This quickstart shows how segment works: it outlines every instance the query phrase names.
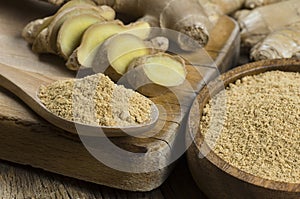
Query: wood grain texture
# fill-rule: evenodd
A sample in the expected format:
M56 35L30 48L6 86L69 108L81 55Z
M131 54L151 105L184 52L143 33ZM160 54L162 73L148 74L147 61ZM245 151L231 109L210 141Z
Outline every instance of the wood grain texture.
M151 190L161 185L169 175L174 165L169 166L144 173L129 173L113 169L96 160L86 149L81 142L78 136L72 135L53 126L40 118L25 105L8 92L0 89L0 123L1 127L0 134L0 158L6 160L42 169L63 175L122 189L136 191L146 191ZM154 102L167 110L166 114L161 114L157 127L164 127L161 129L153 128L155 135L149 138L138 138L132 137L112 138L111 142L123 149L133 152L138 152L143 154L141 161L132 160L132 165L148 168L155 168L159 165L167 164L170 158L183 155L174 153L175 149L184 145L185 116L193 99L206 82L220 71L225 71L233 65L239 49L239 31L236 24L229 17L222 17L211 34L212 38L206 50L212 59L204 59L196 68L188 66L188 79L193 88L192 92L184 87L178 88L178 93L182 103L180 107L176 96L170 92L162 96L151 98ZM33 19L48 15L54 12L55 8L40 2L27 0L23 2L13 0L8 2L2 2L0 8L1 27L0 32L0 62L21 69L65 78L75 76L74 72L68 71L64 65L63 61L53 55L35 55L20 35L22 29L26 23Z
M206 199L206 196L199 190L192 177L187 167L187 164L185 158L181 158L170 176L160 187L149 192L134 192L115 189L91 183L86 182L56 174L51 174L40 169L35 169L28 166L24 166L4 161L0 161L0 198L7 199L14 198L18 199L31 198L46 198L69 199L77 198L84 199L114 199L118 198L123 199L180 199L184 198L195 199Z
M219 199L228 198L232 199L245 198L280 198L284 199L295 198L300 198L300 183L287 183L268 180L244 172L230 165L219 157L204 144L205 148L208 152L207 156L204 158L201 157L199 149L203 142L203 137L199 131L199 121L194 121L193 117L197 114L202 115L202 110L207 103L211 96L206 86L198 95L196 102L198 102L197 106L192 105L189 121L189 135L197 135L187 153L189 167L194 179L208 197ZM281 60L268 60L247 64L229 71L221 76L220 78L224 83L225 87L230 83L234 83L236 80L248 75L253 75L272 70L277 70L295 72L300 72L300 60L286 59ZM221 90L222 88L216 81L211 84L212 86L210 90L213 95Z

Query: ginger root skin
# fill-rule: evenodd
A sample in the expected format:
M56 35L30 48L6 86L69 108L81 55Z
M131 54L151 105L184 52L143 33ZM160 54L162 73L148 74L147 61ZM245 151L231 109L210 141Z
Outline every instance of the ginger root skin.
M210 20L211 21L215 24L220 16L233 13L234 12L242 8L245 1L246 0L198 0L199 2L203 7Z
M39 33L45 28L49 25L52 19L52 16L48 17L46 17L42 19L38 19L31 22L27 24L24 28L22 32L22 36L29 44L33 44L34 41Z
M274 31L279 30L289 25L296 23L300 20L299 14L300 0L290 0L268 5L266 6L260 7L250 11L247 15L241 15L238 19L241 29L241 35L242 45L247 47L251 47L263 39L269 34Z
M136 18L142 18L143 21L149 20L149 24L159 25L161 28L165 28L174 30L184 34L192 38L198 45L202 47L206 45L209 39L209 31L212 29L213 25L207 16L203 8L197 0L182 1L178 0L156 0L146 1L140 0L122 1L118 0L114 1L104 0L95 0L99 5L105 4L109 5L117 12L129 15ZM179 34L176 40L181 48L184 50L193 50L196 48L195 45L190 42L186 43L186 37L182 36L182 34Z
M72 0L63 5L54 15L40 19L35 20L29 23L23 28L22 35L25 40L30 44L32 44L40 32L47 27L56 16L60 13L67 9L69 9L76 6L83 5L87 5L87 4L96 6L96 5L93 1L89 0ZM61 3L64 1L56 1Z
M169 39L165 37L160 36L156 37L155 37L149 40L143 42L146 44L147 48L149 48L150 52L150 54L156 54L154 53L164 52L168 50L169 46Z
M238 21L242 21L246 16L247 18L247 15L252 11L248 9L240 9L242 10L237 10L237 11L233 13L232 17L236 20Z
M50 3L54 5L60 6L61 5L66 1L64 0L41 0L49 3Z
M276 31L270 34L262 41L257 44L251 49L250 56L251 59L256 61L261 60L269 59L286 58L290 58L295 57L300 58L300 23L296 26Z
M283 1L288 1L286 0L245 0L245 2L244 7L249 9L253 9L259 7L271 4L276 3Z
M175 0L153 0L149 1L137 0L126 1L116 0L92 0L99 5L110 5L117 12L129 15L135 18L141 18L137 21L143 21L147 22L152 26L170 29L177 31L186 35L191 38L195 42L188 41L187 37L179 33L176 41L183 50L189 51L206 45L209 39L209 32L212 28L217 18L213 17L211 13L212 9L207 12L205 11L199 1L206 1L204 0L191 0L187 1ZM239 6L239 2L245 0L216 0L213 5L220 8L224 13L229 12ZM49 0L50 3L54 3L57 5L61 5L64 1ZM207 15L207 13L211 14L210 19Z

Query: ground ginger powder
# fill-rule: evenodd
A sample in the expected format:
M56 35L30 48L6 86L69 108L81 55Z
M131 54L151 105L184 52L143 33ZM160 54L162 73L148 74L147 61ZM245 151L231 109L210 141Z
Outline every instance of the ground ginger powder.
M267 179L284 182L295 183L300 183L300 78L300 73L276 71L272 71L257 75L245 77L228 86L225 91L221 92L208 103L204 109L200 127L206 141L211 148L217 155L230 164L248 173ZM220 111L224 110L218 105L217 100L222 101L219 96L225 96L225 113ZM224 120L220 119L223 114ZM215 125L210 124L215 123Z
M91 125L110 126L128 126L146 123L150 121L152 101L136 92L119 85L114 84L108 77L100 73L93 75L80 79L64 80L55 82L49 85L43 86L41 87L38 95L42 103L53 113L65 119Z

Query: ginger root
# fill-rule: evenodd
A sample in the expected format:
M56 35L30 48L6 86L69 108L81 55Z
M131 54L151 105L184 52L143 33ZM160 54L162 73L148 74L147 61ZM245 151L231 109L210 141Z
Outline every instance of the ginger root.
M103 73L109 76L112 80L117 81L121 79L121 83L125 80L128 85L134 89L136 89L141 93L147 96L155 96L163 94L171 87L182 85L186 77L185 62L180 56L173 56L163 52L168 49L168 39L161 37L154 38L149 41L145 41L135 35L126 33L120 33L105 40L98 49L91 62L94 72L99 73Z
M53 16L46 17L42 19L38 19L33 21L26 25L22 32L22 35L25 40L29 43L32 44L39 33L50 24L50 23L58 14L67 9L81 5L85 5L88 4L96 6L94 5L96 5L93 1L89 0L72 0L63 5Z
M203 7L211 22L216 23L219 17L223 15L230 14L239 9L243 6L245 0L198 0L199 2Z
M66 9L58 13L51 21L49 25L40 32L34 40L32 48L34 52L39 53L52 53L56 54L58 53L57 46L56 41L57 43L57 38L58 32L63 23L68 19L80 15L87 14L91 14L95 16L98 16L98 18L102 18L102 22L106 20L106 19L104 17L110 16L109 17L113 16L114 18L114 14L108 14L105 12L114 13L114 11L106 6L102 7L98 7L91 5L87 4L85 5L81 5ZM107 21L108 20L112 20L110 17Z
M168 50L169 46L169 39L165 37L160 36L156 36L158 37L155 37L147 41L144 41L144 42L149 49L150 49L150 53L153 54L160 52L164 52Z
M87 67L92 67L92 63L97 52L97 50L105 40L109 38L109 37L118 33L124 32L132 34L137 36L141 38L141 39L145 39L149 36L150 32L150 25L146 22L137 22L129 24L125 26L122 22L118 20L113 21L101 23L97 23L91 26L87 29L83 35L81 43L79 47L75 49L69 58L66 64L67 67L72 70L78 70L80 66Z
M66 1L64 0L42 0L48 2L54 5L60 5L64 3Z
M194 50L197 48L205 46L209 39L209 32L212 28L216 20L210 21L205 11L199 1L209 1L207 0L191 0L187 1L173 0L157 0L145 1L139 0L123 1L101 0L92 0L99 5L110 5L117 12L128 15L134 18L141 18L137 21L143 21L147 22L152 26L170 29L177 31L184 34L178 34L176 41L183 50ZM245 0L214 0L208 0L213 2L212 4L219 8L225 13L230 12L240 6L241 2ZM66 1L44 0L57 5L60 5ZM191 37L188 39L187 36ZM188 40L193 40L193 42Z
M109 76L112 80L117 81L120 77L126 73L129 63L134 59L141 56L148 55L150 52L146 44L143 40L138 37L131 34L122 33L111 37L105 40L98 49L91 61L91 66L94 72L99 73L103 73Z
M163 37L158 37L154 38L149 41L145 41L138 37L132 34L123 33L112 36L103 42L95 54L91 62L91 66L96 73L104 73L109 76L112 80L117 81L126 73L129 64L135 59L143 56L157 53L166 51L168 48L168 39Z
M279 2L283 1L287 1L285 0L245 0L245 4L244 5L246 8L253 9L257 7L263 6Z
M75 49L77 47L80 45L82 35L89 26L98 22L103 22L104 20L103 18L95 15L89 14L83 14L68 19L64 22L60 29L58 33L57 40L57 46L59 55L63 57L66 61Z
M170 55L166 53L158 53L151 55L147 55L137 58L132 61L128 67L128 70L124 77L131 87L138 90L141 93L146 96L152 97L160 95L168 91L170 88L178 86L184 83L187 74L184 60L180 56L176 56Z
M295 25L292 27L276 31L268 35L265 39L254 46L251 50L250 54L250 58L254 60L261 60L268 59L285 58L300 57L300 24L298 24L298 26Z
M129 15L136 18L143 18L140 20L149 22L149 24L158 25L162 28L166 28L174 30L184 34L178 34L176 41L183 50L193 50L197 47L206 45L209 39L209 32L213 25L207 16L204 10L198 1L198 0L181 1L179 0L158 0L144 1L140 0L122 1L94 0L98 5L103 5L105 4L110 6L117 12ZM186 35L192 38L197 44L197 45L190 41L187 42L187 38Z
M242 14L238 19L241 29L241 34L242 44L245 46L251 47L253 46L272 32L283 28L286 26L296 23L300 21L299 14L300 0L289 0L281 2L272 4L254 9L247 14Z
M46 17L42 19L38 19L31 22L26 25L22 32L22 37L30 44L32 44L39 33L45 28L49 25L52 19L52 16L48 17Z
M135 5L136 1L129 2L127 6L130 10L122 10L126 13L132 11L142 18L136 22L125 25L120 20L113 20L115 16L115 11L110 7L105 5L97 6L91 1L87 0L74 0L67 3L63 6L52 16L36 20L28 24L23 31L23 36L32 46L33 51L40 53L52 53L60 55L67 60L66 66L72 70L78 70L81 66L91 68L96 72L103 72L110 76L113 80L117 81L121 78L127 79L130 75L132 75L128 82L133 86L138 86L138 90L142 93L149 96L154 96L162 94L169 88L179 86L185 81L186 75L185 62L181 57L170 55L164 52L169 48L169 39L162 37L157 37L150 39L153 35L150 37L152 30L150 25L147 21L165 28L172 28L195 38L198 44L205 45L208 39L207 31L210 26L209 21L206 16L202 14L202 8L196 0L192 0L190 4L183 4L178 1L172 0L163 1L159 2L157 9L153 9L151 2L148 6ZM186 35L181 34L176 38L183 49L191 49L193 43L187 39ZM122 3L116 2L113 6L121 10L124 8ZM186 11L181 13L181 9ZM139 8L142 10L134 10ZM146 83L142 85L138 84Z

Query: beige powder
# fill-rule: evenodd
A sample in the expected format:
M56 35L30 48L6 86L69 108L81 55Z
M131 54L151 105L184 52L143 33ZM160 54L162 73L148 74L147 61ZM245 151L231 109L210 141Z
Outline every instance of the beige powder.
M223 92L221 92L209 102L205 108L201 121L200 129L204 134L206 141L215 153L227 162L236 167L246 172L266 179L294 183L300 183L300 73L272 71L253 76L248 76L236 81L236 84L230 84L228 88ZM223 101L219 100L225 91L226 108L224 113L222 108L217 106L217 101ZM222 114L225 118L222 122Z
M74 121L86 124L105 126L127 126L146 123L150 121L151 108L152 102L147 98L131 90L115 84L106 76L100 73L80 79L74 80L68 80L58 81L46 86L40 87L39 97L42 103L53 113L68 120Z

